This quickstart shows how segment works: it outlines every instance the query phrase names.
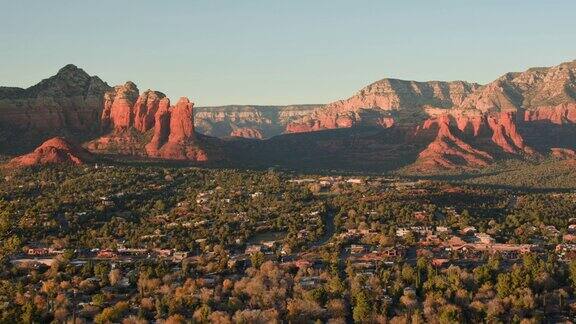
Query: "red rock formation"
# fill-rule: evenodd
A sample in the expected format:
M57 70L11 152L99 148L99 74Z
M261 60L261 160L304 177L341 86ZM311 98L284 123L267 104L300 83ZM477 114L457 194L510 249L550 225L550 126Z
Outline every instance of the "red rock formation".
M165 108L165 102L162 102L162 106L156 114L156 120L153 139L146 147L147 156L176 160L208 161L208 157L205 151L200 147L196 141L196 136L194 131L193 112L193 105L188 98L182 97L176 105L167 111ZM169 125L167 129L166 125Z
M193 140L195 136L194 130L193 113L192 109L194 104L186 97L181 97L175 107L170 111L171 115L170 122L170 134L168 140L168 142L176 143Z
M427 120L422 127L423 130L429 130L438 132L435 138L419 155L416 162L413 167L414 170L423 171L427 171L441 169L466 168L473 168L485 166L489 164L493 161L493 157L488 153L474 148L455 135L451 124L453 123L450 116L446 115L442 115L434 119Z
M111 128L115 131L120 131L127 130L129 127L134 125L134 105L138 97L139 90L134 83L128 81L123 85L117 86L111 91L106 93L104 100L104 109L102 115L102 124L105 129Z
M529 122L540 121L548 121L552 123L560 125L565 124L572 124L576 123L576 103L565 103L555 106L544 106L538 107L533 110L525 111L524 117L525 121Z
M343 128L351 127L355 125L364 125L390 127L397 119L403 122L417 115L424 118L422 111L425 107L431 107L448 108L462 103L466 96L479 87L478 85L459 81L455 82L442 82L436 81L426 82L406 81L394 79L383 79L366 87L348 99L334 102L317 111L310 116L305 117L288 125L286 129L287 133L315 131L326 129Z
M131 81L116 87L104 97L104 109L101 117L103 128L108 133L86 144L87 148L94 152L109 153L116 153L130 155L138 155L169 159L204 161L208 158L206 154L201 148L195 134L192 104L187 98L181 98L175 107L170 107L170 102L162 93L148 90L138 96L138 88ZM153 132L151 140L147 141L151 129Z
M159 104L161 100L166 96L158 91L147 90L139 96L135 104L134 109L134 127L139 131L143 133L146 132L154 127L155 117L156 112L159 108Z
M47 141L30 153L13 159L9 162L9 166L14 167L22 167L49 164L74 164L76 165L83 164L92 160L91 154L78 146L72 144L63 138L59 137L55 137Z
M257 129L251 128L237 128L231 132L229 136L236 137L248 138L257 139L262 139L263 137L262 133Z
M492 141L500 147L506 152L516 154L523 152L529 154L533 154L534 150L524 144L524 140L518 132L516 127L515 116L512 112L503 112L496 116L488 116L487 119L489 126L493 132Z
M93 152L106 153L115 153L127 155L145 155L146 133L154 127L155 123L155 116L159 108L161 101L165 99L165 95L160 92L148 90L138 96L138 89L134 83L128 81L123 85L117 86L111 91L106 94L104 100L104 108L101 119L103 129L107 133L91 141L87 144L87 148Z
M113 90L106 93L104 99L104 107L101 118L102 127L105 131L124 132L132 127L138 131L143 133L153 128L154 124L154 117L159 105L160 100L166 96L162 92L147 90L139 95L139 91L136 85L128 80L124 85L116 86Z
M539 154L532 146L527 144L531 141L543 154L552 144L572 146L567 138L573 134L576 121L576 61L549 68L535 68L519 73L508 73L485 86L456 82L452 83L432 82L425 83L385 79L368 86L349 99L332 103L322 109L287 126L287 133L297 133L364 125L421 125L420 130L428 130L426 136L435 136L430 145L422 152L418 161L421 167L440 168L453 167L458 165L481 166L493 160L495 156L504 156L512 154L518 156ZM562 130L549 128L546 124L567 125ZM386 118L394 122L389 124L374 122L380 118ZM439 130L437 134L430 130L435 127Z
M163 98L159 104L159 108L155 114L154 133L150 143L146 144L146 151L149 156L159 156L159 151L163 144L167 142L170 132L170 102L168 98Z
M364 139L356 141L356 130L323 133L316 136L288 136L267 146L269 152L281 152L287 156L294 153L299 145L310 146L328 153L328 159L381 161L379 156L386 155L386 164L395 165L394 158L413 161L419 151L418 166L433 168L471 167L482 166L498 158L542 153L566 156L575 145L573 139L576 134L576 61L549 68L535 68L519 73L509 73L484 86L462 82L420 82L385 79L369 85L348 99L329 104L320 109L295 110L282 117L264 107L235 107L232 113L219 109L204 111L202 127L222 136L266 137L285 128L287 132L305 132L362 126ZM87 140L101 135L93 130L104 131L104 135L89 143L88 148L99 152L129 154L171 159L207 160L207 149L212 157L216 142L195 133L192 104L186 99L180 100L173 108L160 92L147 91L138 96L138 88L130 82L112 89L96 77L91 77L77 67L67 66L56 75L28 89L0 88L0 143L20 148L19 138L24 142L58 134L71 134ZM252 145L257 152L262 142L242 141L227 141L227 143L244 142L247 149ZM227 144L226 152L235 152L234 144ZM274 143L286 143L290 148L280 148ZM253 158L254 154L237 154L243 158ZM414 135L415 125L422 125ZM407 137L400 142L395 136ZM301 138L310 141L302 145Z
M473 92L464 100L460 107L468 109L476 109L482 112L536 110L540 107L555 106L566 103L575 103L576 84L575 80L576 70L576 60L547 68L532 68L520 73L508 73Z
M323 125L328 123L325 121L321 121L317 119L313 119L309 118L302 118L302 120L290 123L286 127L286 133L304 133L308 132L319 131L327 128Z
M239 105L228 105L230 106L210 107L194 107L194 113L195 127L197 132L206 135L221 138L231 136L231 133L238 128L243 128L256 130L261 134L263 138L269 138L284 133L288 124L310 114L315 110L319 109L324 105L301 105L279 106L261 106Z

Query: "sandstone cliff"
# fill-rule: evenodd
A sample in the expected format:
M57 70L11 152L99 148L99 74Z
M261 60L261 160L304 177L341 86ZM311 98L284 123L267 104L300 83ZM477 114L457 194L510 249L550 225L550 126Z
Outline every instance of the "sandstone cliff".
M146 147L147 156L178 160L208 161L208 157L206 153L200 146L195 134L193 116L193 104L187 97L182 97L174 107L167 109L165 100L163 103L163 107L157 111L155 119L156 120L153 139Z
M524 120L540 120L545 119L555 123L569 122L573 124L576 119L576 112L573 107L576 102L576 60L548 68L532 68L522 73L507 73L494 81L484 86L460 81L450 82L431 81L427 82L406 81L393 79L384 79L369 85L350 98L334 102L288 125L287 132L297 132L350 127L365 124L389 127L393 123L410 123L417 124L431 116L442 114L459 114L463 110L480 112L486 114L512 111L525 115Z
M94 152L144 156L175 160L206 161L208 157L206 152L202 148L201 140L197 139L195 133L193 113L193 103L184 97L173 107L163 93L155 91L148 90L140 94L136 84L127 81L124 85L117 86L105 94L104 107L101 118L101 125L105 134L87 144L87 148Z
M424 82L408 81L393 79L384 79L371 84L362 89L356 94L348 99L334 102L306 117L287 126L287 132L304 132L338 128L343 128L362 125L373 126L389 127L396 123L408 123L419 122L427 118L424 109L428 107L449 108L461 104L466 97L480 86L479 85L460 81L452 82L442 82L438 81Z
M567 140L575 133L576 113L576 60L548 68L533 68L521 73L508 73L484 86L459 81L453 82L420 82L384 79L366 87L350 98L332 103L288 125L285 131L295 133L364 126L386 128L398 126L403 127L411 125L415 128L412 140L429 143L415 161L415 168L420 170L442 168L481 167L499 158L529 155L549 154L552 147L572 149L576 144L573 140Z

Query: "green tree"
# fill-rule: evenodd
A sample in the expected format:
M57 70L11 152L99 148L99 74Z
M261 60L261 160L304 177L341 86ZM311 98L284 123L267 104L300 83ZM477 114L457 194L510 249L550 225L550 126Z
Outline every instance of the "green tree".
M353 318L355 322L362 322L362 321L367 319L370 314L371 310L370 305L364 292L361 291L355 295L355 304L353 310Z
M572 260L569 265L569 274L570 282L575 290L576 288L576 260Z
M251 255L250 258L252 266L253 267L259 269L265 259L264 258L264 254L260 252L258 252Z
M23 323L33 323L38 321L39 319L39 315L35 305L32 301L27 301L22 307L22 313L21 318Z

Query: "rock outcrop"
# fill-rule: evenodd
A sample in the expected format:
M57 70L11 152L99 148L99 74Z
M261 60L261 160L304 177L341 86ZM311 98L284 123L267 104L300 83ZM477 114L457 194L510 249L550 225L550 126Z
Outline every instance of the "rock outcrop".
M532 68L520 73L507 73L494 81L480 88L468 96L460 106L469 109L476 109L483 112L506 111L531 111L538 110L544 107L553 107L564 104L575 103L576 85L576 60L547 68Z
M478 112L462 111L453 111L449 114L444 114L433 117L425 121L422 127L417 127L415 136L429 136L435 138L420 155L415 164L415 169L423 171L427 170L462 168L476 168L485 166L495 161L497 157L533 155L537 152L525 143L517 128L517 123L524 123L514 112L503 112L492 115L483 114Z
M155 91L148 90L141 94L138 98L135 104L134 111L134 128L141 132L146 132L154 127L155 121L155 115L159 108L160 102L166 97L163 93Z
M153 132L153 136L151 140L146 146L146 150L147 154L154 156L158 156L158 153L163 144L167 142L170 134L170 102L168 98L163 98L159 104L159 108L155 114L155 119Z
M136 85L131 82L127 82L123 85L117 86L105 95L104 108L101 119L101 124L106 134L86 144L89 150L95 152L145 156L159 158L177 160L207 161L208 157L195 134L193 111L193 103L183 96L175 106L171 108L169 99L161 92L148 90L140 94Z
M7 164L11 167L24 167L49 164L65 164L80 165L92 161L92 155L87 151L61 137L56 137L46 141L32 152L28 154L14 158Z
M182 97L174 107L166 110L166 102L164 101L161 108L157 111L155 119L156 120L153 139L146 147L147 156L175 160L208 161L207 153L198 145L194 129L193 112L193 104L187 97Z
M139 91L135 84L131 82L127 82L123 85L115 86L113 90L105 93L104 110L102 114L102 121L101 123L104 130L111 128L115 131L123 131L134 125L134 105L138 97Z
M572 149L560 148L551 148L551 155L557 158L562 159L569 159L576 160L576 150Z
M532 110L525 111L524 120L530 122L544 121L559 125L568 124L576 124L576 103L572 102L568 103L564 103L554 106L540 106Z
M422 171L433 169L438 169L469 168L482 167L491 163L495 159L487 152L476 149L462 139L464 129L460 128L462 123L448 115L442 115L432 120L427 120L424 124L422 129L436 135L434 139L418 156L414 169Z
M534 153L533 149L525 145L523 137L518 133L516 125L515 114L511 112L503 112L494 116L487 116L488 125L492 131L492 141L506 152L516 154L523 153L532 154Z
M153 128L155 114L158 109L160 100L166 96L162 92L147 90L141 94L134 83L129 81L122 85L116 86L113 90L105 93L104 109L101 119L101 124L104 131L109 131L122 132L132 127L141 132L145 132Z

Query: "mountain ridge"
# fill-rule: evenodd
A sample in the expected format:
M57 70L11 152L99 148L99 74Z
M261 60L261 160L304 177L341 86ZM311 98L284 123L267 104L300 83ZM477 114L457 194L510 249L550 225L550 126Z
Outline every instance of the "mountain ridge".
M23 138L44 139L49 135L78 136L92 152L203 162L225 161L244 165L274 163L298 164L298 159L316 166L320 160L348 161L355 165L354 159L367 163L410 166L417 172L440 169L471 169L484 167L500 159L552 155L557 157L568 156L576 147L576 60L551 67L530 68L522 72L508 72L486 85L462 81L430 81L424 82L385 78L367 85L348 98L323 105L296 105L282 106L234 105L210 107L197 107L185 97L173 106L163 92L151 90L141 92L133 82L113 87L73 65L65 66L54 76L26 89L6 87L0 89L0 125L14 125ZM339 135L330 131L348 128L353 130ZM0 136L10 138L10 131L7 127ZM198 132L218 137L223 139L198 136ZM15 111L28 119L13 118ZM286 156L286 161L276 158L274 154ZM364 132L361 128L373 129L376 133ZM298 152L293 162L289 152ZM391 134L397 137L393 142L386 137ZM403 155L402 162L392 160ZM47 125L37 124L42 118ZM247 141L233 138L253 138ZM353 137L347 140L342 134ZM294 137L291 133L304 134Z

